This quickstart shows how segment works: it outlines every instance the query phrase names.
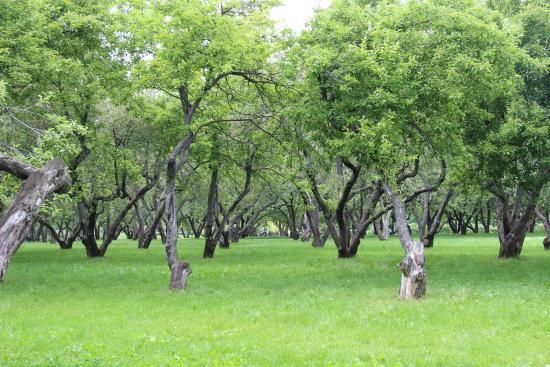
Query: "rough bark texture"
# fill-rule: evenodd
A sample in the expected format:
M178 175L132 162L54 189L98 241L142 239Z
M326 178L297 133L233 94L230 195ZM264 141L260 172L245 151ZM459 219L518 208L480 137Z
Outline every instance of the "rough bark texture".
M191 131L176 147L170 155L167 162L165 196L165 204L167 221L166 236L166 244L165 248L166 252L168 265L171 273L170 284L170 288L174 290L181 289L185 289L188 277L191 273L189 263L180 261L178 256L177 249L178 230L177 215L175 192L176 174L188 160L189 151L189 147L195 136ZM187 111L190 107L182 95L182 102L184 105L184 111ZM191 116L186 112L186 125L190 123ZM185 93L180 89L180 95ZM190 269L185 272L185 268Z
M62 160L54 159L38 170L22 162L0 155L0 170L5 171L25 180L19 189L12 204L7 212L0 220L0 281L3 280L10 258L18 249L26 237L27 233L37 219L38 211L44 201L55 192L64 193L70 189L71 181L67 168Z
M427 277L425 267L424 245L419 241L413 241L407 223L407 215L404 203L398 195L393 190L387 182L383 182L383 188L393 205L396 222L396 227L400 240L402 246L405 251L405 255L402 260L398 265L402 272L401 285L399 295L401 299L420 298L425 295L427 283Z
M187 261L178 261L171 266L170 289L185 289L187 285L187 281L189 276L192 272L190 265Z
M523 243L530 224L535 214L536 204L548 173L546 170L539 173L539 180L528 191L518 185L513 198L513 206L510 202L510 196L497 186L490 187L490 191L495 195L497 226L499 237L500 246L499 253L499 258L514 258L519 257L522 251Z

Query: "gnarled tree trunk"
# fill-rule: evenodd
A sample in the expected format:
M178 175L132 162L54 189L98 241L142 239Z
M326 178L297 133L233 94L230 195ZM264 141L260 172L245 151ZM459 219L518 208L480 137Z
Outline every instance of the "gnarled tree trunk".
M171 273L170 280L170 288L174 290L182 289L186 289L187 279L192 272L189 262L180 260L178 256L177 249L178 230L175 192L176 174L188 160L189 151L189 147L194 138L194 135L191 131L176 147L170 155L167 162L165 196L165 204L167 220L166 239L165 251L166 251L168 265ZM186 113L186 118L190 123L190 118ZM189 106L185 105L184 109L186 112ZM184 93L180 89L180 94Z
M499 258L514 258L519 257L522 251L524 241L530 224L535 214L536 204L545 181L548 174L548 170L540 170L538 179L528 191L518 184L514 197L514 203L512 208L510 205L510 196L497 186L493 186L488 189L495 195L497 224L500 245L499 254Z
M0 155L0 170L10 173L25 180L19 189L12 204L7 212L0 220L0 281L3 280L10 258L19 248L26 237L27 233L37 219L39 208L46 199L55 192L64 193L70 189L71 180L64 162L59 159L54 159L41 168L37 169L25 163L12 158Z
M420 298L425 295L427 283L427 275L425 269L424 245L419 241L413 241L407 222L407 215L404 203L397 195L387 182L383 182L383 188L393 205L397 231L399 236L402 247L405 251L405 255L399 264L402 274L399 296L403 299Z

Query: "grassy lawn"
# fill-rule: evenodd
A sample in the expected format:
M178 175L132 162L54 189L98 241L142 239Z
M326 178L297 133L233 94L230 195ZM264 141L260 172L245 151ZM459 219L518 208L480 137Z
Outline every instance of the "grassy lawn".
M208 261L201 259L203 241L181 240L179 249L191 263L193 271L187 292L173 293L167 289L169 276L162 246L156 241L149 250L139 250L133 241L115 241L105 259L86 259L84 249L79 245L68 251L61 251L53 245L25 244L13 258L4 283L0 285L0 366L342 366L544 366L550 363L550 252L542 250L542 235L533 235L527 240L521 260L497 260L498 242L495 237L482 235L462 237L441 235L427 255L428 295L423 301L402 302L396 299L401 274L395 266L403 253L395 237L384 243L370 237L363 241L356 259L338 260L334 244L328 242L324 249L315 249L302 242L279 239L246 239L226 250L217 249L216 258Z

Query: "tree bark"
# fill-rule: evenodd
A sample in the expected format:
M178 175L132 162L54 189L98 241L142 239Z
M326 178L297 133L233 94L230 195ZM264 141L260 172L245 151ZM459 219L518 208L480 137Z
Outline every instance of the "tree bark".
M510 196L497 186L493 186L488 189L495 195L496 208L497 226L500 244L499 255L500 258L515 258L519 257L522 251L523 243L528 230L529 225L535 214L536 204L545 181L548 174L548 170L544 170L539 173L538 181L529 190L525 190L519 185L515 192L513 208L510 210ZM522 209L522 202L526 203ZM523 197L527 194L526 198Z
M435 235L438 233L441 223L442 218L448 204L453 194L453 189L448 189L437 211L435 216L434 216L430 225L423 237L420 238L421 242L423 243L424 247L429 248L433 247Z
M213 258L220 234L220 228L216 225L218 209L218 167L212 169L207 202L207 218L205 226L205 244L203 254L203 258Z
M293 240L298 240L300 237L297 228L296 213L296 209L294 199L294 194L291 193L291 197L290 200L286 206L288 212L290 236Z
M321 233L319 220L320 220L319 212L317 208L317 205L313 199L306 192L300 191L301 196L305 206L305 216L304 223L306 227L302 226L302 240L308 240L311 235L312 239L312 247L317 248L323 248L329 235L328 230L323 234Z
M62 160L55 159L47 163L44 167L37 169L23 162L4 156L0 154L0 170L10 173L25 180L19 189L12 204L7 212L0 220L0 281L3 280L10 258L19 248L21 244L25 239L27 233L37 219L39 209L43 202L55 192L60 193L66 193L70 189L71 181L67 168Z
M176 174L188 160L189 151L189 147L195 136L191 131L176 147L170 155L167 162L165 196L165 204L167 220L166 239L166 244L165 248L166 252L168 265L171 273L170 282L170 288L174 290L182 289L186 289L187 279L192 272L189 262L179 260L177 249L178 230L175 192ZM190 117L186 115L186 120L190 121ZM190 108L184 106L184 110ZM182 103L186 103L182 98ZM180 95L183 93L180 89Z
M427 284L427 275L425 269L424 245L419 241L413 241L407 223L407 216L405 206L403 202L397 195L390 186L387 181L383 181L383 186L384 190L389 197L393 205L397 231L399 236L402 247L405 251L405 255L402 260L398 265L402 273L401 283L399 295L401 299L421 298L425 295Z
M114 220L110 225L109 231L106 235L104 240L100 248L100 256L104 256L107 251L109 246L116 237L117 232L119 227L124 219L126 215L132 207L136 208L136 211L138 211L138 201L142 199L156 184L158 177L154 178L156 179L150 181L142 188L136 192L133 196L126 204ZM142 226L141 222L139 230L143 234ZM141 233L140 237L143 235Z
M389 224L391 217L391 210L385 214L380 216L380 218L374 221L374 230L376 234L381 241L387 241L390 237L390 228ZM383 199L380 199L381 207L384 207Z
M77 205L81 230L82 241L85 247L86 251L88 257L98 257L101 255L95 236L95 226L97 219L97 207L98 203L93 199L90 204L85 202L85 199L81 199Z
M151 244L151 242L159 225L165 210L164 205L164 201L155 214L153 221L145 230L143 234L139 240L138 248L144 249L148 249Z
M486 203L486 211L483 210L483 206L479 209L480 215L480 220L483 227L484 233L490 233L491 219L491 208L490 203L488 200Z
M38 217L38 221L42 224L49 230L52 237L59 245L62 250L68 249L72 249L73 244L76 239L80 233L81 229L80 224L78 221L75 228L71 232L67 234L67 238L62 238L62 233L58 233L55 229L50 223ZM68 228L67 231L68 232Z

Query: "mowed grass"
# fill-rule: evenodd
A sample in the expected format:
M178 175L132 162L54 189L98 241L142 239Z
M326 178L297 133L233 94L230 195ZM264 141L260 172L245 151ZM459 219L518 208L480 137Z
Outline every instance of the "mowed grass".
M396 298L401 275L396 266L403 253L396 238L382 243L370 236L362 242L358 257L346 260L337 259L333 242L322 249L311 248L307 243L282 239L246 239L226 250L217 248L215 260L201 259L203 241L179 240L180 254L191 262L193 271L187 291L174 293L167 289L169 276L162 245L156 241L149 250L138 250L136 243L127 240L115 242L104 259L87 259L80 244L70 251L61 251L53 245L25 244L13 258L4 283L0 285L0 366L544 366L550 363L550 252L543 250L541 234L528 237L521 260L498 260L498 242L495 236L473 235L465 237L441 235L427 255L428 293L424 300L404 302Z

